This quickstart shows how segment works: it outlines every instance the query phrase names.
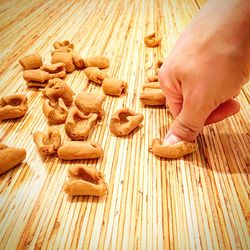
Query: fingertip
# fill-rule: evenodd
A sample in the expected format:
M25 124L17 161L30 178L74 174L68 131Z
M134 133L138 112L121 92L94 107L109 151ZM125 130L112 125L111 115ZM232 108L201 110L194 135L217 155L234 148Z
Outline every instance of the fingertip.
M170 130L165 137L163 143L165 145L173 145L181 141L181 138L180 138L176 135L171 132L171 130Z

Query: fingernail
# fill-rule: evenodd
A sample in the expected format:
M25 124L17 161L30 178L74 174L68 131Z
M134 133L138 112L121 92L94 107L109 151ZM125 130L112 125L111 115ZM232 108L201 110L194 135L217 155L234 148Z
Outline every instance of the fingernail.
M165 137L163 143L165 145L173 145L181 141L181 139L177 136L171 132L169 131Z

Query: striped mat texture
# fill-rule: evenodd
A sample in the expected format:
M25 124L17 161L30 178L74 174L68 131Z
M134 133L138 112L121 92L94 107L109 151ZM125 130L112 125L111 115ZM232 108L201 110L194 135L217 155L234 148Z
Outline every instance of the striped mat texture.
M10 146L22 147L27 150L26 160L19 166L0 177L0 249L170 249L250 249L249 224L250 215L249 194L250 146L250 86L246 84L237 99L242 107L238 114L219 123L206 127L198 138L198 151L183 158L171 160L161 159L147 151L154 137L163 137L172 122L171 114L163 107L142 107L139 100L141 88L148 76L154 74L154 67L157 59L167 56L180 34L205 1L197 0L111 0L69 0L0 0L0 96L22 93L28 97L29 110L23 118L17 120L4 121L0 123L0 141ZM41 55L45 63L50 63L52 44L58 40L71 40L83 57L102 55L110 58L110 67L105 71L112 77L128 81L128 95L118 98L108 96L104 102L105 116L103 122L95 127L90 138L103 146L105 156L97 160L67 162L53 156L43 157L39 155L31 135L36 131L46 131L48 124L42 112L43 99L41 91L34 89L28 89L22 77L22 70L17 60L21 57L36 52ZM84 163L103 171L108 185L108 194L103 197L68 197L61 188L67 179L68 167L76 163ZM108 127L111 116L118 108L126 106L144 115L143 126L126 137L118 138L111 134ZM99 86L89 83L83 71L75 71L66 77L65 82L69 84L76 94L83 91L103 93ZM145 48L143 41L144 36L154 30L163 36L162 45L156 48ZM68 140L63 125L58 125L64 141Z

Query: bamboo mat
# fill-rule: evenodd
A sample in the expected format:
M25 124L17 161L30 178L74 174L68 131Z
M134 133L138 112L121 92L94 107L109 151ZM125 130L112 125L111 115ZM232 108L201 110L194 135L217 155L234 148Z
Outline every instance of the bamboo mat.
M165 108L144 108L140 105L139 98L141 87L149 75L154 74L154 65L158 58L168 55L176 39L204 2L199 0L112 1L102 0L71 1L33 0L1 0L0 5L0 76L1 82L0 95L5 96L16 92L23 93L28 97L29 111L21 120L0 122L0 139L4 144L26 148L28 157L21 165L0 177L0 249L39 249L164 249L250 249L249 224L250 214L249 195L250 147L250 85L246 85L238 98L242 108L238 114L215 125L207 126L197 140L200 149L193 154L177 160L165 160L154 156L147 150L154 137L163 137L172 122L172 117ZM22 76L22 70L18 63L19 57L35 52L40 53L46 63L50 63L50 51L55 40L71 40L83 56L102 55L110 57L110 68L106 71L110 76L125 80L129 83L129 90L127 95L121 98L107 97L104 106L106 113L103 123L97 126L91 135L91 139L101 144L104 150L104 157L97 161L74 161L78 163L85 163L103 171L109 188L108 195L101 198L91 197L77 197L69 198L61 189L67 177L67 170L71 163L52 157L39 157L31 135L38 130L45 131L48 125L42 111L42 95L40 91L27 88ZM121 106L127 106L144 115L143 126L124 138L117 138L111 135L108 128L111 115ZM89 84L83 71L76 71L65 78L76 94L83 90L91 92L101 93L101 87ZM155 29L163 38L161 47L150 49L144 47L143 36ZM59 128L64 140L68 140L65 134L63 124Z

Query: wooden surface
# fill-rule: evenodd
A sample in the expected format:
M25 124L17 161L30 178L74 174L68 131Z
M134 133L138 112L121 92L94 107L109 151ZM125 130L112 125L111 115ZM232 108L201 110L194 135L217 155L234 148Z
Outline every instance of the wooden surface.
M250 139L249 107L250 97L250 86L246 85L238 98L242 108L238 114L217 124L206 127L198 139L199 151L189 156L176 160L166 160L158 158L148 152L148 147L154 137L163 137L172 122L171 115L163 108L144 108L140 105L139 98L141 86L154 71L154 65L158 58L168 55L176 39L204 2L199 0L111 1L104 0L86 1L11 0L0 2L0 61L1 97L17 92L26 94L29 101L29 111L22 119L0 122L0 139L4 144L27 148L27 158L23 164L0 177L0 249L30 248L67 249L134 249L160 249L164 248L181 249L250 249L249 224L250 212L249 199ZM101 144L105 153L103 158L97 161L76 161L89 164L104 172L109 186L109 194L99 199L95 197L79 197L69 198L61 189L67 177L67 169L70 164L55 157L42 158L38 154L32 139L32 133L38 130L45 131L48 125L42 111L42 92L26 88L18 61L20 57L37 51L41 54L45 62L49 62L53 41L70 39L83 56L104 55L110 58L110 67L107 71L110 76L128 81L129 85L128 95L120 98L107 97L104 106L106 113L103 123L97 126L91 136L93 140ZM143 113L145 117L142 128L123 138L117 138L111 135L108 129L108 123L113 112L122 106L126 106ZM88 83L84 72L76 71L66 76L66 81L77 94L83 90L100 93L102 88ZM153 30L163 35L162 46L154 49L144 48L143 36ZM64 141L68 140L65 134L63 125L59 125Z

